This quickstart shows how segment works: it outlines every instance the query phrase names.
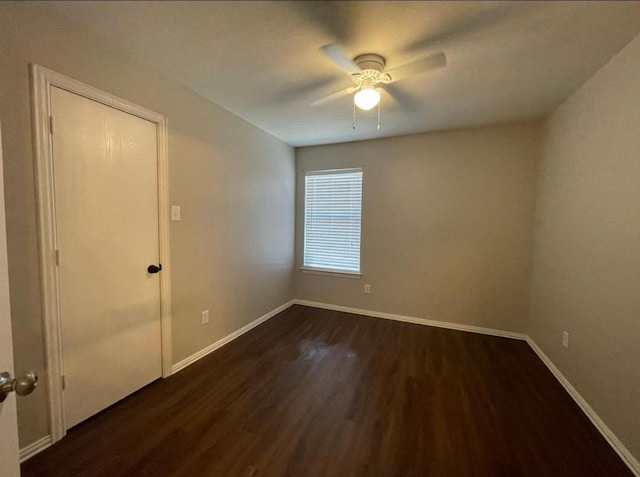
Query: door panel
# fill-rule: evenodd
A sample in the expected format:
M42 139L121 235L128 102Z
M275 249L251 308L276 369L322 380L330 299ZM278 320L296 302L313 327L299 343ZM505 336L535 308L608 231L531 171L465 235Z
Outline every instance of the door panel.
M13 360L12 337L10 315L10 309L6 239L4 193L2 158L2 142L0 133L0 372L10 372L13 376ZM7 477L19 477L19 453L15 393L10 393L5 401L0 404L0 474Z
M65 380L64 403L66 428L73 426L161 376L160 289L159 275L146 273L149 264L158 264L159 256L156 124L58 88L51 86L51 109L54 119L53 152L59 282L63 361Z

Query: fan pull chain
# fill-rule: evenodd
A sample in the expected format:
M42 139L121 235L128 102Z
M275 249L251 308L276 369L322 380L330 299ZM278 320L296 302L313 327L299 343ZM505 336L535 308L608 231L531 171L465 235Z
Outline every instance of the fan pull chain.
M381 124L380 126L381 104L381 99L378 103L377 120L377 130L380 130Z
M354 131L356 128L356 106L354 101L353 103L353 123L352 127Z

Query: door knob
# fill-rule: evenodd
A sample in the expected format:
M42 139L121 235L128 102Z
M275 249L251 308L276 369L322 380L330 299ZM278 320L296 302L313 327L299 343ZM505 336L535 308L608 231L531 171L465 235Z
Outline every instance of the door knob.
M153 265L149 265L147 269L148 273L153 274L157 273L162 270L162 264L159 264L158 266L151 264Z
M18 396L25 396L31 394L37 386L38 378L36 374L32 371L29 371L12 380L10 372L4 372L0 373L0 402L4 401L10 392L15 391Z

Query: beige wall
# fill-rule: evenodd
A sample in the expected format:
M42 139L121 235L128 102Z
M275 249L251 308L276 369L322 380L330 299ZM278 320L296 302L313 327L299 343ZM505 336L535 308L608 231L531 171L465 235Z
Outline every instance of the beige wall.
M640 117L640 36L628 45L556 111L547 121L538 196L529 334L632 453L640 459ZM570 333L570 348L564 349L560 343L563 329Z
M296 149L297 186L295 298L378 311L523 333L528 310L528 296L536 171L541 127L536 122L521 124L431 133L361 142ZM361 266L363 279L339 278L301 272L304 206L304 171L364 166ZM363 283L372 284L372 295L363 295Z
M43 351L30 119L28 63L34 62L166 115L169 119L170 196L172 203L182 205L182 222L171 222L171 235L174 363L179 361L291 299L291 275L293 259L294 177L293 148L164 77L62 20L39 12L38 6L27 2L18 5L1 2L0 7L0 115L2 119L10 281L15 347L16 369L35 369L41 377L45 374ZM19 401L20 440L22 447L47 434L46 389L44 385L36 393ZM200 311L211 309L211 323L203 327L200 323Z

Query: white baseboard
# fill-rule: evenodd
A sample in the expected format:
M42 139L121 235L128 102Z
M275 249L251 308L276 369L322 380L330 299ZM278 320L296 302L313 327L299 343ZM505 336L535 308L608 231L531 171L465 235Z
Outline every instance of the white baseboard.
M232 341L243 334L293 305L296 300L292 300L284 304L269 312L234 332L177 363L173 364L172 369L172 375L221 347Z
M21 463L39 453L52 445L53 441L51 435L47 435L24 447L20 449L19 454L19 459Z
M304 300L295 299L293 303L307 306L332 310L378 318L436 327L482 334L521 340L527 340L525 334L494 329L434 320L382 312L348 307Z
M526 341L578 405L611 446L635 475L640 477L640 464L637 460L598 415L561 372L546 355L538 345L531 338L527 336Z

